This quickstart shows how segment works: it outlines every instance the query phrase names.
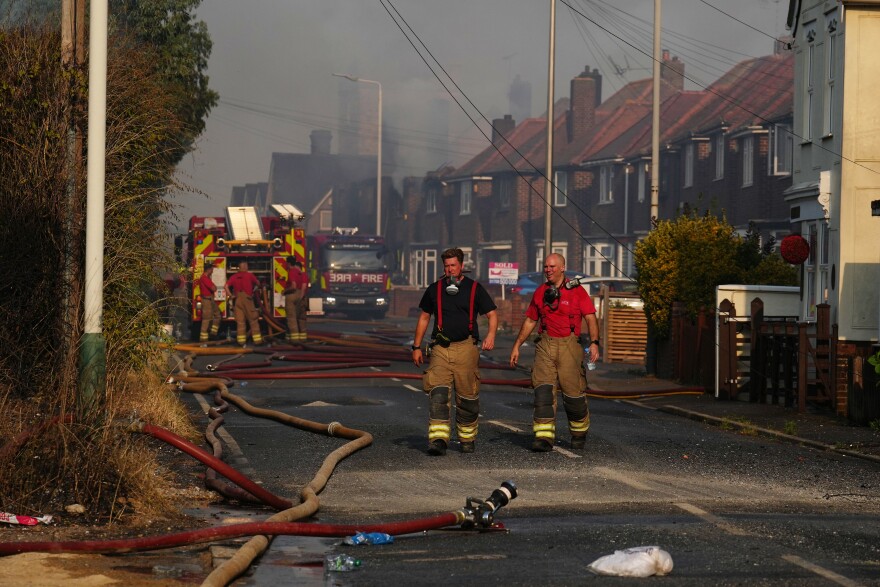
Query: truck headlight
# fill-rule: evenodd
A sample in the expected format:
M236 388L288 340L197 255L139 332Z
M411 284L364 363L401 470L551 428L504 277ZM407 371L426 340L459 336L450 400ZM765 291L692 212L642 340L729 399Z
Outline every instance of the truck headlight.
M325 303L329 305L335 305L336 302L336 298L334 297L329 297L329 296L325 298Z
M376 301L376 305L378 306L382 306L386 305L387 301L385 298L377 298Z

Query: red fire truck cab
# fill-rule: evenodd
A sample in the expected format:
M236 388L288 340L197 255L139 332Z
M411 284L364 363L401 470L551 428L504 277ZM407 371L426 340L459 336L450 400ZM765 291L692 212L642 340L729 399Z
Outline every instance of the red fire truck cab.
M383 237L357 234L357 229L335 228L331 233L308 236L308 263L311 286L309 293L312 302L319 298L324 312L339 312L354 316L383 318L389 307L391 286L389 269L386 260L388 251Z

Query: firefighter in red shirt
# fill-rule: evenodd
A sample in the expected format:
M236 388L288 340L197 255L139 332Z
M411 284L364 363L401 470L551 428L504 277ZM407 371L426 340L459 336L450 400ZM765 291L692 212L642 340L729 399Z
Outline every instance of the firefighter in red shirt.
M254 344L261 345L263 341L258 320L258 314L254 302L255 295L259 293L260 287L259 279L248 271L248 263L243 261L239 265L238 271L228 279L225 288L228 300L234 298L234 315L237 329L236 340L239 345L244 346L247 341L247 330L249 324Z
M560 254L551 254L544 261L544 272L548 282L536 289L510 355L510 366L516 366L519 358L519 348L538 324L539 330L532 373L532 385L534 389L533 429L535 437L531 450L548 453L554 446L558 388L562 390L563 405L567 415L572 449L584 449L590 419L586 395L587 382L583 361L584 352L579 341L582 321L586 324L590 339L589 352L593 363L599 359L599 328L595 308L589 295L577 282L565 283L565 260Z
M201 307L202 318L199 338L200 342L205 342L218 335L221 316L219 305L216 303L215 298L217 287L212 278L214 268L214 264L206 263L204 267L203 272L198 282L200 291Z
M305 314L302 309L308 284L308 280L302 269L302 264L293 257L287 257L288 273L287 287L282 292L285 298L285 311L288 328L288 342L306 341Z

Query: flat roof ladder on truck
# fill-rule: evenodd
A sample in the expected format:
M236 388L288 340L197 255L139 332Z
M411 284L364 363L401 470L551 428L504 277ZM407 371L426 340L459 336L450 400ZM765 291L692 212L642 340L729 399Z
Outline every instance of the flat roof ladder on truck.
M234 241L258 241L263 240L261 221L256 211L256 207L227 207L227 226Z
M273 204L272 208L278 215L282 219L300 222L304 220L305 214L291 204Z

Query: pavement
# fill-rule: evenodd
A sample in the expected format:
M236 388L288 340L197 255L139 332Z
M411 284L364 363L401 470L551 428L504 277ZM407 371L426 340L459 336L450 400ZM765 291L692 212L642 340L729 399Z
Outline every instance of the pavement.
M780 441L800 444L824 451L831 451L880 463L880 427L858 426L835 414L828 408L808 406L804 412L778 405L754 403L748 401L716 399L711 392L691 394L685 392L695 389L674 382L646 375L640 365L598 363L596 371L588 372L589 387L596 391L631 392L634 397L621 401L629 401L648 408L700 421L739 433L772 437Z

